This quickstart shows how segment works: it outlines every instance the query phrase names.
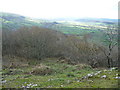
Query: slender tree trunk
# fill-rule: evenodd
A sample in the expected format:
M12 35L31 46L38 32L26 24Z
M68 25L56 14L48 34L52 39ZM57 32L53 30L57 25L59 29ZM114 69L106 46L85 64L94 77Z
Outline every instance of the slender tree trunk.
M110 58L111 57L107 56L108 66L109 69L111 67Z
M113 65L113 61L111 57L111 52L109 52L109 54L107 56L108 64L108 68L111 68Z

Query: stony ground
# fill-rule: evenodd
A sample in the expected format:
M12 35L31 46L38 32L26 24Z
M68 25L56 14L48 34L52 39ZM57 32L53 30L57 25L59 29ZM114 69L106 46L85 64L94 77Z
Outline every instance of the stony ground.
M3 74L1 80L2 78L2 88L118 88L118 81L120 78L118 74L118 72L116 68L107 69L103 68L98 68L94 69L90 67L91 66L85 64L81 64L73 65L69 64L63 60L60 61L55 58L51 58L40 61L36 61L34 59L32 63L32 61L28 62L30 63L18 65L16 67L12 66L6 67L0 72L1 73Z

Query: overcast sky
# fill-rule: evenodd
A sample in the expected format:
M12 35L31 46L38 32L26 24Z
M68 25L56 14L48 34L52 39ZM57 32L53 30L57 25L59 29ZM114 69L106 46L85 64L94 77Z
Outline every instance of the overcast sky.
M85 17L102 18L118 18L118 1L120 0L0 0L0 12L8 12L22 15L31 17L40 18L53 18L70 17L80 17L78 18Z

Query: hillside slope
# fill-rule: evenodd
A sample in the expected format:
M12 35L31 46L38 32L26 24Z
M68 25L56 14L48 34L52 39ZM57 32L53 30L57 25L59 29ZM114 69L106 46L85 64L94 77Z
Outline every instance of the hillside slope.
M115 19L103 19L97 18L93 19L91 18L75 19L71 20L63 19L61 20L57 19L47 20L39 19L31 18L15 14L9 13L0 13L0 22L2 22L2 28L4 29L15 30L22 27L26 26L30 27L28 26L38 26L40 27L52 29L60 31L66 34L82 34L86 33L99 31L104 29L107 26L105 25L110 25L117 24L117 20Z
M58 60L58 58L47 58L41 61L33 60L29 60L28 64L26 61L26 59L23 59L24 62L20 62L23 60L20 58L13 59L12 57L11 61L15 63L19 60L18 65L14 66L10 68L7 68L1 71L3 73L2 82L2 88L118 88L118 81L120 78L118 75L118 70L115 69L117 68L105 69L95 69L91 68L89 65L83 64L79 64L73 65L66 63L68 62L62 62L65 60Z
M74 20L64 19L64 18L60 20L58 19L46 20L40 19L36 19L23 16L15 14L7 13L0 13L0 22L2 22L2 29L5 30L5 29L10 30L16 30L22 27L27 27L36 26L44 28L46 28L59 31L65 34L73 34L77 35L81 37L85 35L89 35L93 38L89 38L93 40L91 41L98 41L98 42L102 40L103 38L104 40L104 33L106 33L106 30L104 30L108 27L106 26L113 25L117 25L117 20L115 19L108 19L92 18L75 19L72 19Z
M3 30L5 29L14 30L18 29L22 27L26 26L30 27L28 26L41 26L41 24L42 20L38 20L23 16L15 14L7 13L0 13L0 22L2 22L2 26Z

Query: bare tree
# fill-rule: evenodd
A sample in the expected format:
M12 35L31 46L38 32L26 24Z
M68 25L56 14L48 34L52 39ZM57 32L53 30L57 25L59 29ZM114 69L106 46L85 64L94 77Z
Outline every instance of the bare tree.
M108 26L105 31L106 31L105 34L105 38L104 43L106 43L107 49L107 50L104 48L102 48L100 47L103 52L105 55L107 59L108 67L109 68L113 66L113 61L112 56L113 48L117 46L118 42L117 43L118 31L117 26Z

